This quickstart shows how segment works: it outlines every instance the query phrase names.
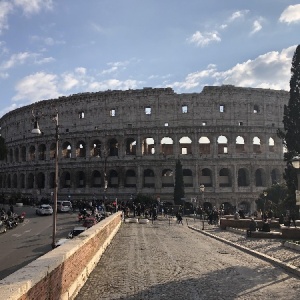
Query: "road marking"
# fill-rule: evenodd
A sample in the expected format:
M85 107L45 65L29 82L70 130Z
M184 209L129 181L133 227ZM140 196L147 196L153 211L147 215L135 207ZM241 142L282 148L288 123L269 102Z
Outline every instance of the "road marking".
M31 232L31 228L30 230L26 230L25 233L27 233Z
M20 234L14 234L11 236L16 237L20 237L22 235Z

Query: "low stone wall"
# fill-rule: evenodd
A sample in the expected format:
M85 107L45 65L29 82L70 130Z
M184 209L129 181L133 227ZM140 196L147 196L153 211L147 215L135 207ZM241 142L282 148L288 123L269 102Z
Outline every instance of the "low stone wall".
M121 212L117 212L84 232L77 237L67 242L55 249L40 257L36 260L0 281L0 298L8 300L26 300L33 299L44 300L49 299L54 300L63 299L74 299L80 289L84 284L105 250L121 226Z
M220 221L220 228L224 230L227 228L225 227L231 227L235 228L248 229L251 219L237 219L239 220L228 218L221 218ZM270 224L270 228L273 229L279 229L280 227L280 225L278 221L276 220L272 220ZM262 227L263 221L261 220L256 220L257 224L258 227Z
M284 239L291 240L300 240L300 228L291 227L287 227L283 226L281 228L282 236Z

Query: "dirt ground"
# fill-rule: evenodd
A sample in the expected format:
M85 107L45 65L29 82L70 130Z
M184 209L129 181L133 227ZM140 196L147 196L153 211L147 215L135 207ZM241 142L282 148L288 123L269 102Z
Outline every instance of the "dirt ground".
M110 299L173 299L214 299L259 299L263 300L272 299L299 299L300 291L300 283L298 278L273 265L216 240L188 228L186 224L176 224L176 220L169 220L161 217L153 224L123 223L119 231L107 249L86 283L77 296L75 300Z

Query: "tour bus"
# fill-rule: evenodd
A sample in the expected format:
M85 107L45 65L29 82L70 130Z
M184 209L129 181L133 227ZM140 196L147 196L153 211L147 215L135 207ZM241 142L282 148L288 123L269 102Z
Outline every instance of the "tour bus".
M72 209L72 203L70 201L66 200L58 200L57 203L57 211L60 212L70 212Z

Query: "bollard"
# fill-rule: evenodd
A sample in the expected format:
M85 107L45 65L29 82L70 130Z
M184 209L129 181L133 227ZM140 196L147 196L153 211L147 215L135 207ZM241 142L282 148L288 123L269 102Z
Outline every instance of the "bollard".
M204 230L204 220L202 220L202 230Z

